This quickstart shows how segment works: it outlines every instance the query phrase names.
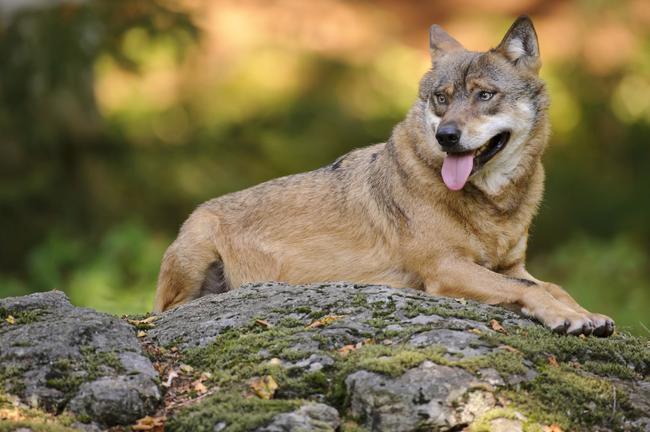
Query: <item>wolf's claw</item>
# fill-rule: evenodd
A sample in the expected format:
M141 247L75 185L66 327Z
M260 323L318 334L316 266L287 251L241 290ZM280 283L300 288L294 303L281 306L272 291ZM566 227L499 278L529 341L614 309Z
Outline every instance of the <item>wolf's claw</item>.
M568 329L571 324L570 320L566 319L563 323L553 328L552 331L555 333L562 334L566 334L567 329Z
M593 331L593 335L599 337L607 337L613 334L615 326L613 320L607 319L600 323Z
M594 327L593 323L590 321L586 321L583 325L569 331L568 332L569 334L577 336L582 334L586 336L587 336L593 333Z

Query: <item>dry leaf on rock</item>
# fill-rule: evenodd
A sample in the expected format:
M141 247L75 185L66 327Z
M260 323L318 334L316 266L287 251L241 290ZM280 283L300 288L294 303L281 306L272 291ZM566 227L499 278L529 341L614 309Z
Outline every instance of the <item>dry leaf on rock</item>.
M135 431L149 431L160 432L164 431L164 427L166 419L167 418L163 416L157 417L146 416L146 417L139 419L136 423L131 429Z
M521 351L509 345L499 345L498 348L501 349L514 353L519 354L521 354Z
M15 421L25 420L24 419L24 418L21 414L19 409L15 408L11 408L7 409L0 409L0 420Z
M507 331L505 329L497 320L493 319L489 322L489 324L492 329L492 330L505 334L507 334Z
M277 383L272 376L268 375L262 377L256 377L251 380L250 386L256 395L262 399L268 400L272 398L276 391L278 387Z
M355 351L357 349L356 345L352 344L348 345L345 345L337 350L337 351L340 355L344 357L348 355L351 351Z
M12 325L15 324L15 318L11 315L10 315L5 318L5 320L6 322Z
M206 386L200 381L202 380L198 380L193 382L193 388L197 393L202 394L206 393L208 390Z
M307 324L307 328L318 328L329 325L333 322L339 319L343 318L343 316L339 315L329 315L316 320L308 325Z
M255 324L265 328L270 328L274 326L266 320L259 319L256 319L255 322Z

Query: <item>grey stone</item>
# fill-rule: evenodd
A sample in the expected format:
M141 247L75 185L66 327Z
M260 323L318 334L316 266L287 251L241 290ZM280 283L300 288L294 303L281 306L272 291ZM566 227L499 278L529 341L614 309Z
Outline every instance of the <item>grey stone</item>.
M80 388L78 394L68 403L68 409L77 415L81 415L92 419L96 422L107 425L114 425L129 424L155 410L161 395L159 389L151 379L144 375L132 375L128 376L104 377L92 382L84 383Z
M374 431L410 431L435 428L449 428L458 424L456 418L456 406L463 396L472 386L476 379L469 373L459 368L438 365L428 361L415 368L409 370L399 377L393 378L366 371L359 371L348 376L345 382L350 399L350 412L354 418L365 419L364 426Z
M156 382L157 374L149 360L144 354L133 327L116 317L89 309L74 307L60 290L14 298L0 299L0 311L15 318L15 324L9 324L4 320L0 320L0 374L9 374L13 377L4 381L5 391L17 395L26 403L57 413L67 408L74 412L78 404L70 405L70 400L82 400L81 395L88 392L89 381L102 382L113 380L130 389L127 405L118 404L117 400L126 396L119 386L115 387L116 395L111 394L110 386L105 386L103 392L95 393L94 400L98 406L109 406L113 403L113 409L122 411L119 416L104 416L100 421L107 425L128 423L135 416L152 412L160 397ZM137 401L138 396L144 399Z
M381 306L395 309L384 318L388 321L387 325L441 325L448 329L463 330L477 328L485 332L492 332L483 322L463 318L441 317L437 315L420 315L408 318L406 312L411 304L427 307L438 307L452 312L470 309L473 313L486 319L515 320L521 319L515 313L496 307L469 301L461 303L454 299L443 297L433 297L420 291L409 289L395 289L384 286L365 286L343 283L318 284L295 286L279 283L267 283L245 286L227 293L205 296L160 315L155 327L146 333L151 341L163 346L176 345L181 349L207 345L225 330L248 325L254 318L262 317L272 325L290 315L306 324L314 320L307 314L292 314L296 308L312 307L319 312L327 311L330 315L345 315L338 321L318 331L328 343L320 349L334 349L349 344L355 344L376 333L377 329L369 324L374 315L369 306ZM301 350L311 352L318 349L317 344L302 340L308 346ZM363 302L354 302L361 297Z
M488 344L480 340L478 335L466 331L462 331L443 329L433 330L413 335L409 341L412 345L420 347L435 345L443 346L447 352L457 357L473 357L486 354L491 350Z
M301 407L297 410L289 413L283 413L275 416L270 423L256 430L258 432L335 432L340 425L340 419L337 410L327 405L320 403L311 403Z

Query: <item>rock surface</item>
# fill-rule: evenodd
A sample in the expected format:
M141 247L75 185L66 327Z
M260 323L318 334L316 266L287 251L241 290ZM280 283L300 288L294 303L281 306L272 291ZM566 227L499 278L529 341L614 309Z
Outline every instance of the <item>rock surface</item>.
M554 425L566 431L649 431L650 381L650 342L621 332L608 339L559 336L509 311L469 301L430 297L414 290L332 283L306 286L267 284L248 286L224 294L208 296L160 315L128 322L96 311L72 307L62 293L54 292L0 301L0 431L7 424L30 428L37 421L55 424L63 430L87 428L137 424L144 430L200 431L300 431L539 430ZM25 418L11 423L3 422L2 413L10 405ZM29 404L53 413L32 418Z
M91 310L72 306L62 292L54 291L0 300L0 370L6 392L17 395L33 407L40 407L55 413L68 409L81 418L90 418L103 425L128 424L153 411L161 400L161 394L156 383L158 374L144 354L131 326L118 318Z

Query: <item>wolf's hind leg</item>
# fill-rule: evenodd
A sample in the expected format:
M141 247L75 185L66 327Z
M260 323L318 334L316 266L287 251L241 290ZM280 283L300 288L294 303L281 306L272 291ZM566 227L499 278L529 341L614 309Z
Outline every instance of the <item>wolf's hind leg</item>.
M223 278L223 266L213 239L215 230L218 229L218 220L215 215L207 211L200 209L193 213L183 225L177 238L168 248L162 260L154 306L154 312L160 312L199 297L216 289L227 290L226 284Z

